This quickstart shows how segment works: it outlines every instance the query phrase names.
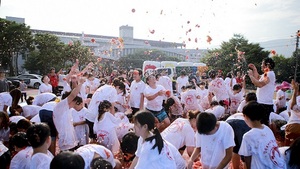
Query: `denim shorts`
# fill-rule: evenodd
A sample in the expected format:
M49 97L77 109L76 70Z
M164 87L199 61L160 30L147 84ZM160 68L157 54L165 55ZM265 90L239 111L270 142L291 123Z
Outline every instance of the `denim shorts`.
M168 116L165 110L164 111L164 107L162 110L158 111L154 111L147 109L149 111L160 121L158 122L162 122L164 119L168 118Z

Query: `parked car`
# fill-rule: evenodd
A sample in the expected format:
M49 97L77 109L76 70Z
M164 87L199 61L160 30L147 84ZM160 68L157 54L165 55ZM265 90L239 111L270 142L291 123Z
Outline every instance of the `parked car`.
M7 79L11 81L20 80L24 80L24 81L27 85L29 87L33 88L38 89L39 87L42 83L41 79L42 77L41 75L33 74L23 74L21 75L20 75L12 77L7 77Z

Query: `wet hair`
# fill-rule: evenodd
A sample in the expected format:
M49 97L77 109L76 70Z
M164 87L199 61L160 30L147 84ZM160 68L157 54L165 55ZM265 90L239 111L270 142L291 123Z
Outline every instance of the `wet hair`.
M300 137L298 137L298 138L294 140L290 146L285 152L286 155L289 150L290 154L290 157L288 163L287 163L290 168L300 168L300 163L299 159L300 153Z
M155 128L155 119L154 115L150 112L145 110L141 110L136 113L133 118L134 122L138 122L141 126L146 125L148 126L148 130L153 132L154 135L150 137L145 139L145 141L148 141L152 142L155 138L155 143L152 149L155 149L157 146L158 150L159 154L160 154L164 145L163 144L163 140L161 135L157 128Z
M41 146L45 143L47 139L50 135L50 129L48 125L44 123L40 123L38 124L34 124L28 128L26 135L28 139L29 144L34 148L37 148Z
M125 153L135 154L136 150L137 150L137 146L139 137L134 133L132 132L130 132L123 136L120 146L121 146L121 149L124 154Z
M264 58L263 60L264 64L270 68L270 69L274 69L275 65L275 63L272 58L266 57L268 58Z
M194 111L192 110L190 110L186 113L189 115L187 115L189 120L194 119L196 119L198 115L198 114L202 113L198 110Z
M147 76L146 79L146 83L149 84L148 82L152 76L153 77L155 78L155 75L153 74L151 74Z
M198 115L196 121L197 119L196 123L197 129L199 134L205 134L205 135L212 131L215 127L217 122L217 120L214 114L205 112L203 112Z
M19 148L23 148L29 146L28 141L26 135L26 133L24 132L19 132L12 136L11 140L10 138L10 143L14 146L18 147Z
M171 97L167 99L165 106L166 110L169 110L171 106L173 106L175 104L175 100Z
M236 84L233 86L233 90L238 90L242 89L242 86L240 84Z
M50 164L50 169L65 169L69 168L74 169L84 169L85 163L83 158L78 154L73 152L67 151L60 153L53 158Z
M112 105L109 101L105 100L104 100L101 102L100 103L98 107L98 120L100 120L101 116L106 112L105 109L110 109Z
M34 98L35 97L29 96L26 100L27 105L32 105Z
M248 93L245 98L246 102L255 101L257 101L256 93L250 92L252 93Z
M28 128L32 125L30 121L27 119L22 119L18 121L17 126L18 131L20 129L24 129L26 132Z
M120 84L124 83L119 80L121 79L115 78L112 82L112 86L117 87L115 86L120 86Z
M7 115L8 114L2 111L0 111L0 119L2 119L2 122L0 126L0 129L4 128L5 130L8 129L9 125L9 116Z
M81 97L77 96L72 100L76 102L77 105L78 103L78 105L82 103L83 101L83 99Z
M266 110L265 109L263 105L258 103L255 101L251 101L245 105L243 109L243 114L247 116L251 121L261 121L263 119L263 115L264 115Z
M208 74L210 78L215 78L217 74L216 75L216 71L212 69L212 70L209 71Z
M99 158L96 158L92 160L90 165L90 169L113 169L112 164L109 162L105 160L101 157L97 157Z

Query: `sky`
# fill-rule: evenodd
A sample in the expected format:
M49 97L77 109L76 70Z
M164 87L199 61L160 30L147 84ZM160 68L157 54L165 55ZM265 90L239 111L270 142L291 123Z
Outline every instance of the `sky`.
M150 0L62 0L1 0L0 13L1 19L7 16L20 17L25 18L25 23L34 29L68 32L103 35L110 36L119 36L119 27L123 25L134 26L134 38L143 39L159 40L173 42L185 42L188 48L210 49L216 48L224 41L228 41L235 34L240 34L253 43L261 42L278 39L290 39L286 45L294 45L296 32L300 29L300 0ZM207 41L207 36L211 36L212 40L210 44ZM283 44L271 44L270 48L274 46Z

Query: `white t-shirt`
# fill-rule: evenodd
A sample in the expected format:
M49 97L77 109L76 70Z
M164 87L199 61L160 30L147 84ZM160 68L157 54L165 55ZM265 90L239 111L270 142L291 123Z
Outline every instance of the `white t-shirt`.
M267 76L269 79L270 80L269 83L262 87L257 87L256 93L257 97L257 102L260 103L269 105L273 105L273 99L275 88L275 82L276 80L274 71L269 71L267 74ZM263 81L264 79L264 75L261 75L259 81Z
M4 107L4 106L8 106L8 107L12 105L12 99L11 95L7 92L4 92L0 93L0 111L3 111Z
M74 127L78 142L79 145L84 145L88 143L88 133L89 129L87 124L84 124L75 126ZM77 122L81 122L84 121L85 123L85 117L88 112L88 109L84 107L79 111L76 111L73 107L71 110L73 121L73 123Z
M42 94L38 94L36 97L35 95L32 105L42 106L44 104L57 97L56 96L56 95L52 93L40 93Z
M235 78L232 78L232 87L230 87L231 78L227 77L226 77L224 81L226 88L227 91L231 91L231 88L237 83Z
M39 112L42 108L42 107L34 105L24 105L26 106L22 106L23 111L22 114L23 116L27 118L31 118L38 114L39 114Z
M180 118L178 118L168 126L161 134L162 138L167 141L176 147L177 150L183 147L184 146L195 147L195 138L193 137L195 134L195 133L188 119Z
M263 124L263 129L253 128L251 130L244 134L243 138L239 152L240 155L247 156L252 156L251 161L251 168L279 169L280 168L284 169L285 167L285 162L282 155L280 154L276 140L273 133L270 129L270 128L264 125Z
M273 112L271 112L269 117L269 121L270 123L275 120L281 120L286 121L283 117Z
M207 109L206 112L207 112L211 113L215 115L217 119L219 119L223 116L225 112L225 108L223 106L217 105L212 108Z
M197 95L197 93L195 89L188 89L186 92L182 93L181 98L181 103L185 105L184 107L184 111L186 112L190 110L196 110L203 111L202 107L198 104Z
M101 145L93 144L88 144L80 147L76 150L74 151L77 153L84 159L85 165L84 169L90 169L90 165L92 160L93 160L95 153L97 154L105 160L111 163L112 167L114 168L116 165L114 159L113 153L108 149L105 147Z
M208 87L208 91L211 93L214 93L215 96L217 101L219 102L221 100L225 100L229 98L226 88L224 81L222 78L216 78L210 82Z
M123 137L128 133L134 131L134 124L132 123L126 122L128 123L122 122L117 126L116 131L116 133L119 141L121 142Z
M164 97L162 96L158 96L154 99L152 100L148 100L146 97L146 108L153 111L161 111L162 109L162 105ZM164 87L160 85L156 85L156 88L154 89L152 88L148 85L147 85L144 91L144 96L149 96L153 95L162 90L165 91L165 88Z
M30 169L48 169L50 168L50 164L53 158L53 156L48 150L48 153L46 154L42 153L38 153L34 154L31 158L30 165Z
M244 89L243 89L238 93L234 94L233 91L230 91L228 92L231 103L230 106L230 112L233 113L237 112L239 106L241 102L244 98L243 98L245 91L244 93Z
M1 156L9 150L3 143L1 139L0 141L0 156Z
M76 136L75 129L74 129L72 116L67 99L65 99L56 104L55 108L54 106L53 115L53 121L57 130L58 134L58 143L60 150L64 151L65 150L71 149L78 145L78 142Z
M238 112L242 113L243 109L246 104L246 100L242 100L239 105L237 111Z
M155 139L150 142L151 141L146 141L144 142L142 137L140 137L138 141L138 145L136 153L135 153L138 158L137 165L136 163L135 169L156 169L160 168L167 169L174 169L176 168L176 164L175 159L172 153L169 148L168 144L164 141L164 146L162 149L161 153L159 155L158 148L152 149L155 143Z
M118 112L125 112L126 110L123 106L125 103L125 94L124 96L122 91L121 93L117 94L117 101L115 102L119 102L115 104L115 106L118 110Z
M162 85L165 89L170 91L172 94L173 92L172 80L167 76L161 76L156 83L157 84Z
M130 107L139 108L140 106L141 94L143 94L144 90L146 86L146 85L142 80L138 82L137 83L134 79L134 81L132 81L130 88L130 96L129 103Z
M178 85L177 94L180 94L181 93L181 89L184 85L185 86L189 84L188 77L189 76L185 76L183 77L179 76L176 80L176 82Z
M210 135L205 135L197 133L196 136L196 147L200 147L201 149L201 156L200 160L203 168L216 168L226 155L226 149L235 146L234 137L234 132L232 128L228 123L219 120L220 124L219 129L214 134ZM224 168L228 168L228 165L227 167Z
M18 123L19 121L19 120L23 119L27 119L23 116L19 115L17 116L13 116L9 117L9 121L12 123Z
M51 84L47 84L43 83L39 86L39 90L38 94L44 93L48 93L46 92L51 93L52 93L52 85Z
M116 118L109 112L105 112L102 116L104 117L99 121L97 117L95 120L95 122L93 128L94 132L97 136L97 139L100 144L106 147L112 151L113 153L117 153L119 151L120 145L117 135L116 130L116 128L119 124L121 120Z
M86 119L92 122L94 122L98 114L98 107L101 101L106 100L112 103L115 103L117 100L117 92L115 88L113 86L109 85L105 85L96 90L96 91L93 95L89 105L88 108L89 112L86 116Z
M33 153L33 151L32 147L29 146L24 149L18 152L12 159L10 165L10 169L30 169L30 165L31 157Z
M85 87L86 86L90 87L90 91L93 92L97 90L100 85L100 80L96 78L95 77L92 81L87 79L85 83Z
M285 119L285 121L289 121L289 117L290 119L289 115L288 110L283 110L285 111L282 111L279 115Z
M172 145L172 144L167 141L165 141L167 147L170 151L174 158L176 166L176 169L185 169L186 167L186 162L182 155L179 152L177 148Z

